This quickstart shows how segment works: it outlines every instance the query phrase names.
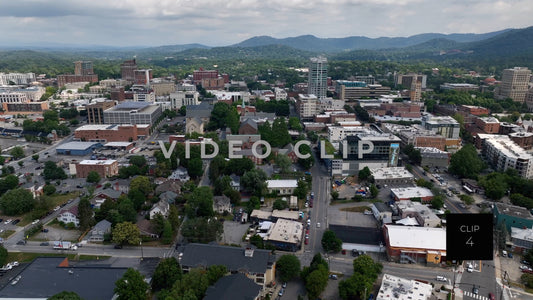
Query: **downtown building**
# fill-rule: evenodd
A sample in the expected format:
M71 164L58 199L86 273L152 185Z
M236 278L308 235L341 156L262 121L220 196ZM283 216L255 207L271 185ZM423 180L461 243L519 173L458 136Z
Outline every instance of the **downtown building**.
M515 67L511 69L507 69L503 70L501 83L496 92L496 99L502 99L511 98L513 101L522 103L525 102L526 96L527 91L528 93L528 87L531 77L531 72L528 68L522 67Z
M476 143L481 149L482 154L487 161L495 170L504 171L510 168L516 170L521 177L528 179L533 179L533 156L514 142L509 136L503 135L479 134L477 136Z
M63 87L65 85L69 83L84 82L94 83L98 82L98 76L94 73L93 69L93 65L91 61L74 61L75 66L74 70L74 74L66 74L57 76L58 84L59 87Z
M326 98L328 86L327 85L327 71L328 67L327 58L319 56L321 57L315 57L310 59L308 78L308 95L316 95L317 99L322 99Z
M146 102L136 102L126 101L104 111L104 124L146 124L153 125L159 118L162 114L162 108L157 104L153 104Z

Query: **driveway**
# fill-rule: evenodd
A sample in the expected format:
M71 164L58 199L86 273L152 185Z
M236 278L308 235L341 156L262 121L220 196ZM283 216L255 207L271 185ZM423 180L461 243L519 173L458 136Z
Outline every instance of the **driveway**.
M249 227L250 224L242 224L239 222L230 221L226 221L223 223L224 231L222 239L222 242L226 244L233 244L242 245L243 243L242 238L246 232Z

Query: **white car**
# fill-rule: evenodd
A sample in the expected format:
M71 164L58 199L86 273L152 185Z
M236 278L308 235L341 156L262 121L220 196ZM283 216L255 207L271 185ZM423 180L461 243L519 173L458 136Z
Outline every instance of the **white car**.
M447 282L447 278L443 276L437 276L436 279L438 281Z
M473 271L473 266L470 264L468 264L467 268L467 272L472 273Z
M9 219L5 221L4 224L6 224L6 225L12 222L12 219Z
M35 220L30 224L34 225L36 224L41 220L37 219Z
M54 211L56 211L60 209L60 206L56 206L54 209Z
M320 225L322 224L318 223L316 224L317 228L320 228L322 226Z

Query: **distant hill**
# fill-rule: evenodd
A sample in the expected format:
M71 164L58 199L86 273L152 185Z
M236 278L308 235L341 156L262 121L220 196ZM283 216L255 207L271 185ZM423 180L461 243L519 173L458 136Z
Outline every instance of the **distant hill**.
M429 33L416 35L408 37L390 37L370 38L362 36L354 36L342 38L319 38L312 35L307 35L278 39L268 36L260 36L251 38L237 44L231 45L234 47L254 47L278 44L302 50L318 52L335 52L366 49L371 50L398 48L402 48L417 45L435 39L445 39L461 43L478 41L493 37L508 31L511 29L505 29L505 30L481 34L447 34Z

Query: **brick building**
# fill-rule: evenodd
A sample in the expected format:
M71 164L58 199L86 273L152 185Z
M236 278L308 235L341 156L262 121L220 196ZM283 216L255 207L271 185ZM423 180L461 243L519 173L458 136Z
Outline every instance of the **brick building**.
M121 78L130 82L133 82L135 77L135 71L137 70L137 66L136 61L135 59L131 60L127 60L122 63L120 67L121 67Z
M138 138L148 136L150 129L150 125L146 124L141 124L137 125L85 125L78 128L74 131L75 137L83 141L113 142L127 142L136 141Z
M62 75L58 75L57 78L58 86L61 87L69 83L83 82L87 82L94 83L98 82L98 75L94 74L88 75L78 75L68 74L64 74Z
M478 116L484 115L488 115L490 114L490 110L486 108L478 106L463 105L459 105L457 108L458 111L460 111L470 114Z
M198 69L200 70L195 70L193 73L193 81L195 84L199 84L203 82L201 81L204 79L210 78L215 79L219 77L219 75L218 70L205 70L202 68Z
M85 178L88 176L89 172L94 171L98 173L102 178L110 177L114 176L118 174L118 162L115 160L84 160L77 164L76 165L76 176L79 178Z
M509 134L510 139L513 141L521 147L527 150L531 149L533 145L533 133L529 132L515 132Z
M499 120L493 117L479 117L475 119L475 123L477 127L485 133L490 134L496 134L499 132L500 128L500 124Z

